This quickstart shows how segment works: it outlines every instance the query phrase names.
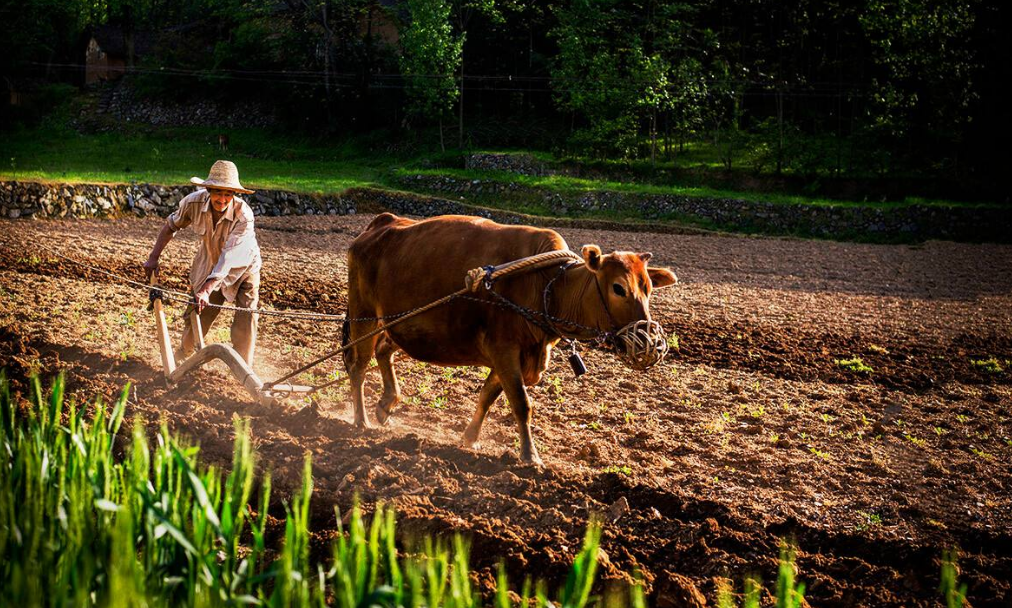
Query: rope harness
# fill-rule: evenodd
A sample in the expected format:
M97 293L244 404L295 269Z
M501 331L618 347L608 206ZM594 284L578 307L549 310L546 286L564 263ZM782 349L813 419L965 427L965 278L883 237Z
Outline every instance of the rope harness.
M622 362L635 370L644 370L662 361L669 350L663 328L653 320L641 320L618 329L598 282L594 281L599 297L611 324L613 331L605 331L552 315L548 312L553 284L568 271L583 263L583 258L572 251L557 250L523 258L496 266L484 266L466 272L464 288L421 307L388 315L348 319L346 315L335 315L305 311L273 311L209 303L205 307L269 316L344 323L345 337L340 348L330 352L274 381L263 384L263 391L279 392L274 387L350 349L360 343L386 331L391 327L456 299L460 299L493 305L515 312L549 336L558 336L570 350L569 361L577 377L587 371L577 350L577 341L591 341L600 346L610 346ZM492 289L497 281L508 276L560 265L558 272L547 283L542 294L543 310L539 311L516 303ZM60 254L40 243L35 245L55 257L116 279L122 283L149 291L149 311L155 299L194 303L193 295L159 286L154 287ZM351 341L347 340L349 324L354 322L381 322L380 326ZM310 395L345 380L346 376L310 388ZM566 335L559 325L588 333L592 338ZM492 296L491 300L474 297L482 288Z

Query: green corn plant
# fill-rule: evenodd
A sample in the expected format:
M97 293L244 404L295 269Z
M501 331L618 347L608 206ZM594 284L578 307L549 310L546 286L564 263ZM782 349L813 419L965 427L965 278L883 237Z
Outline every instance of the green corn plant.
M270 605L278 607L297 606L309 606L311 598L311 587L310 580L311 572L309 554L309 532L308 527L309 507L312 491L311 456L307 453L304 460L303 479L301 490L293 497L291 505L286 505L285 542L275 569L276 574L274 591L270 599Z
M796 547L785 542L781 544L777 589L777 608L798 608L804 604L803 599L806 586L802 583L795 584L795 571Z
M165 424L149 439L140 421L134 423L125 452L113 453L126 411L128 387L109 408L100 399L90 408L66 399L62 375L54 380L47 398L37 377L29 379L29 398L23 410L12 400L5 372L0 369L0 605L232 606L236 605L439 608L476 608L483 600L471 580L468 541L458 534L450 539L424 537L406 557L399 555L395 511L378 503L368 524L356 500L346 526L336 508L338 534L331 546L329 565L312 561L309 520L313 486L311 458L306 454L301 485L285 508L283 546L267 547L271 478L267 473L260 479L256 504L252 502L256 482L256 462L248 420L238 420L230 472L200 464L198 448L171 434ZM598 600L593 597L602 527L596 521L589 524L582 546L555 601L551 600L545 580L524 579L519 606L582 608ZM794 608L802 602L804 586L794 582L794 548L782 546L777 607ZM943 590L951 606L961 605L966 586L956 588L954 554L943 563ZM505 564L498 566L494 608L512 608ZM633 608L647 608L642 579L638 573L628 599ZM746 579L745 607L758 606L760 588L756 580ZM725 608L736 605L730 590L717 604Z
M746 576L744 582L744 589L743 608L760 608L760 596L762 587L759 579L752 576ZM717 604L718 608L738 608L738 603L735 596L735 590L730 580L721 578L717 584Z
M509 597L506 570L504 562L500 561L497 567L496 590L494 601L495 608L512 608L511 602Z
M745 578L745 587L744 608L760 608L760 596L762 587L759 578L749 576Z
M583 608L589 600L592 586L595 579L598 562L597 557L600 545L601 531L600 523L594 519L589 525L586 532L581 550L576 557L561 594L560 600L562 608Z
M963 608L966 602L967 584L958 584L958 566L957 562L958 556L958 550L954 548L943 552L942 561L941 583L939 590L943 594L947 608Z
M634 572L634 576L633 577L634 583L630 588L630 608L647 608L645 588L642 572L637 568Z

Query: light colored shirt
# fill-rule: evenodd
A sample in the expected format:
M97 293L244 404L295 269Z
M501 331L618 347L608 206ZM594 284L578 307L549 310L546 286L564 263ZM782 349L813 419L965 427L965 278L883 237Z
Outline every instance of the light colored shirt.
M190 269L190 283L195 294L209 278L219 282L216 288L221 290L227 302L233 302L242 282L260 270L262 264L260 250L254 233L254 215L248 204L237 195L215 225L213 219L210 196L206 189L201 188L181 200L178 208L167 219L175 231L190 226L202 238Z

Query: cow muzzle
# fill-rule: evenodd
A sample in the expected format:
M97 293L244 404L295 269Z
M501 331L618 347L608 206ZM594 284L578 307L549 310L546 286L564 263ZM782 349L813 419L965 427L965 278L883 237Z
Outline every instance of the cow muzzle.
M618 358L627 366L638 371L643 371L663 361L669 350L669 346L666 334L662 326L655 321L641 320L626 325L613 334L612 341Z

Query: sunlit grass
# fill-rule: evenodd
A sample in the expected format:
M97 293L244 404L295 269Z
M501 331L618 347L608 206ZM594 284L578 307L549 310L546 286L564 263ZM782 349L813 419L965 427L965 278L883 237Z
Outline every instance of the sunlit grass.
M412 175L448 176L457 179L513 183L563 194L603 191L636 194L738 199L783 204L829 205L854 205L893 208L908 205L971 206L967 204L912 198L899 202L842 201L800 195L735 191L694 184L679 184L666 177L665 168L659 174L649 173L642 161L593 161L592 166L604 168L603 174L621 174L632 166L639 175L631 181L580 178L561 175L527 176L507 172L477 171L448 167L432 168L433 157L448 158L420 145L414 153L387 153L382 135L327 139L298 136L289 132L258 129L229 129L230 145L228 152L218 151L216 129L193 127L157 128L140 125L119 126L116 132L84 134L56 122L54 126L6 133L0 139L0 180L55 181L73 183L147 183L163 185L186 184L191 176L204 177L212 162L222 157L238 163L243 184L253 189L273 189L316 194L337 194L356 187L412 188L400 178ZM706 166L711 147L695 143L688 146L677 166ZM517 211L546 215L549 210L534 203ZM524 150L545 163L553 160L549 153ZM659 180L644 175L659 175Z
M93 183L123 183L134 182L167 185L187 184L191 176L204 177L214 161L221 158L236 161L244 185L253 189L277 189L308 193L338 193L352 187L377 186L398 160L390 155L370 152L349 141L324 142L253 129L231 131L229 152L218 151L216 135L211 129L183 128L83 135L69 129L52 128L4 135L0 150L0 179L10 179Z

